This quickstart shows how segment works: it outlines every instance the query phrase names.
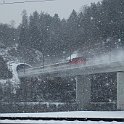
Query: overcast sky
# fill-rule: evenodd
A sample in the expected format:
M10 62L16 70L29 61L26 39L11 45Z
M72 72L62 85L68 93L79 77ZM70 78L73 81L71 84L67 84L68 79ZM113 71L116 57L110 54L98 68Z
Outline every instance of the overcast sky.
M58 13L60 18L65 18L67 19L74 8L78 13L79 11L81 7L81 6L86 5L90 5L91 2L97 2L102 0L54 0L56 1L47 2L43 2L37 3L39 2L33 3L16 4L8 5L0 5L0 24L1 22L4 23L9 23L10 25L11 20L15 20L16 24L16 25L20 23L21 21L21 13L23 9L27 10L28 15L31 15L29 14L36 10L39 12L41 12L41 11L49 13L51 15L55 15L53 14ZM25 1L23 0L4 0L6 2ZM0 0L1 3L3 0Z

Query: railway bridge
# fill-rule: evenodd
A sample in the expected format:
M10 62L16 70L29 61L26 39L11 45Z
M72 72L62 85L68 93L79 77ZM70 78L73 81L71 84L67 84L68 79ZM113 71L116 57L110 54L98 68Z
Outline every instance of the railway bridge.
M116 74L117 86L117 109L120 110L124 110L124 50L120 49L122 50L116 50L96 56L92 58L88 58L85 64L77 64L57 63L53 65L47 65L43 67L37 67L33 68L33 67L27 69L26 68L24 72L23 70L18 71L18 76L19 78L26 77L30 77L39 75L42 77L76 77L76 100L81 110L84 110L87 105L90 102L91 98L91 85L92 81L91 79L91 75L95 74L106 73L114 73Z

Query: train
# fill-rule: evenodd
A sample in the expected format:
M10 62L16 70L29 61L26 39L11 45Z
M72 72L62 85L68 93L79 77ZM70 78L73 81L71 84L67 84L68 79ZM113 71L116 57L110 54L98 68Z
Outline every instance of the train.
M86 58L84 57L76 57L74 58L67 60L69 59L67 59L63 61L61 61L57 63L51 64L53 65L47 65L43 67L55 67L63 65L75 65L82 64L86 64Z
M69 60L66 59L66 60L58 62L59 63L55 63L53 64L40 66L40 68L49 68L61 66L65 66L68 65L66 66L71 65L75 65L82 64L86 64L86 58L84 57L77 57L73 58ZM20 64L17 68L17 72L20 72L18 71L26 73L25 72L25 70L31 70L29 69L33 67L27 64ZM39 69L39 67L34 67L33 70Z
M71 58L73 59L69 60L68 64L86 64L86 58L82 57L78 57L74 58Z

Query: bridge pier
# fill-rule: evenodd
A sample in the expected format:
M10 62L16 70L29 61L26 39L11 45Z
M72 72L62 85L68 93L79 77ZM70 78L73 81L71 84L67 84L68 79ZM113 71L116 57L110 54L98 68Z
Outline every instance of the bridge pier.
M124 72L117 72L117 109L120 110L124 110Z
M91 92L91 83L90 76L86 75L82 75L84 76L77 76L76 79L76 101L79 107L79 110L86 110L88 106L89 102L90 104Z

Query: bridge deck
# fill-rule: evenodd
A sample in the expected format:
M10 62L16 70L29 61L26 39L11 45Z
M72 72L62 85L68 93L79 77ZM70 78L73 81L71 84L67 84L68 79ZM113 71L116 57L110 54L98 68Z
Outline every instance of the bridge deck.
M81 64L79 65L62 65L61 67L61 65L57 67L48 67L44 68L38 67L40 68L34 68L26 69L25 71L19 72L19 77L24 77L33 76L40 75L44 76L59 77L73 76L78 75L83 75L92 74L99 73L114 72L120 72L124 71L124 61L120 62L113 62L105 64L91 65L86 64L86 65Z
M21 77L35 76L38 75L45 76L60 77L73 76L80 75L93 74L98 73L115 72L124 71L124 51L115 51L117 52L113 52L109 53L99 56L93 58L89 58L86 62L86 64L70 64L66 62L64 63L57 63L54 65L48 65L43 68L44 67L31 68L23 70L18 72L18 76Z

